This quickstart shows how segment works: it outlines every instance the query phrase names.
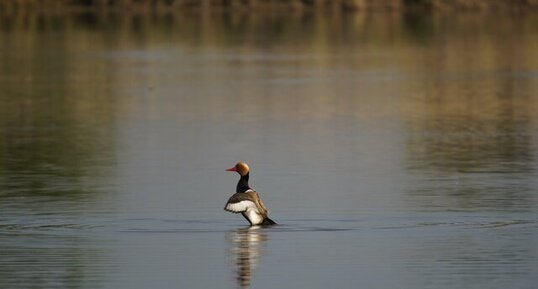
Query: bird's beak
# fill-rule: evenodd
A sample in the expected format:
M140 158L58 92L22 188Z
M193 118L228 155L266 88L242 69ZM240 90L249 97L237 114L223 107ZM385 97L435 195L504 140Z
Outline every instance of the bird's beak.
M226 170L226 171L237 172L237 170L235 166L227 169Z

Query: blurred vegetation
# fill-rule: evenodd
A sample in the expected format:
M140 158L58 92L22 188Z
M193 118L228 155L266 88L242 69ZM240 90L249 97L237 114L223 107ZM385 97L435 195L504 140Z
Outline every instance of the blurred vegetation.
M474 10L497 9L515 9L531 7L538 7L538 0L2 0L0 6L2 11L40 10L59 10L63 9L96 10L122 10L126 9L133 10L171 11L179 9L194 8L207 9L211 8L226 9L250 9L263 11L268 8L283 9L321 9L326 10L337 9L350 10L373 9L379 10L409 8L448 10L457 9Z

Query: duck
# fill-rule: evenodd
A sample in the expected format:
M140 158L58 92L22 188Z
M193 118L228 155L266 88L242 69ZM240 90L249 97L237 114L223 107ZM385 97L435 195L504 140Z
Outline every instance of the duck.
M268 217L268 211L258 194L255 190L250 187L248 182L249 180L250 168L245 162L238 162L236 165L230 168L226 169L226 171L235 172L239 174L240 178L237 184L236 191L228 200L224 208L225 211L231 212L236 214L241 213L244 218L249 222L251 226L257 226L259 225L264 226L277 225L274 221Z

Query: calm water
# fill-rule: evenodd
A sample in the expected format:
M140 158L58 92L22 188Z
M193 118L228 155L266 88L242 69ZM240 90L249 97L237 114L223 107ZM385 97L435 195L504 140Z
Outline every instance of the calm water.
M100 15L3 15L0 20L0 288L535 288L538 281L538 24L537 15L401 15L397 14L311 15L196 15L192 13L172 16ZM251 180L280 227L249 229L242 217L224 212L222 207L235 188L237 176L223 171L239 160L248 161L252 170Z

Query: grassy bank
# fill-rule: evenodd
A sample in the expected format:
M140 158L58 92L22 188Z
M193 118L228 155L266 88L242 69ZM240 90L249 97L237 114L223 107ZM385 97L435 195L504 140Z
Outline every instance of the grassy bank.
M389 10L412 9L459 10L504 10L538 8L538 0L1 0L0 5L1 12L37 10L125 10L123 9L146 11L173 11L179 9L249 9L262 11L266 9L305 9L314 10L318 9L325 10L335 9L340 10Z

